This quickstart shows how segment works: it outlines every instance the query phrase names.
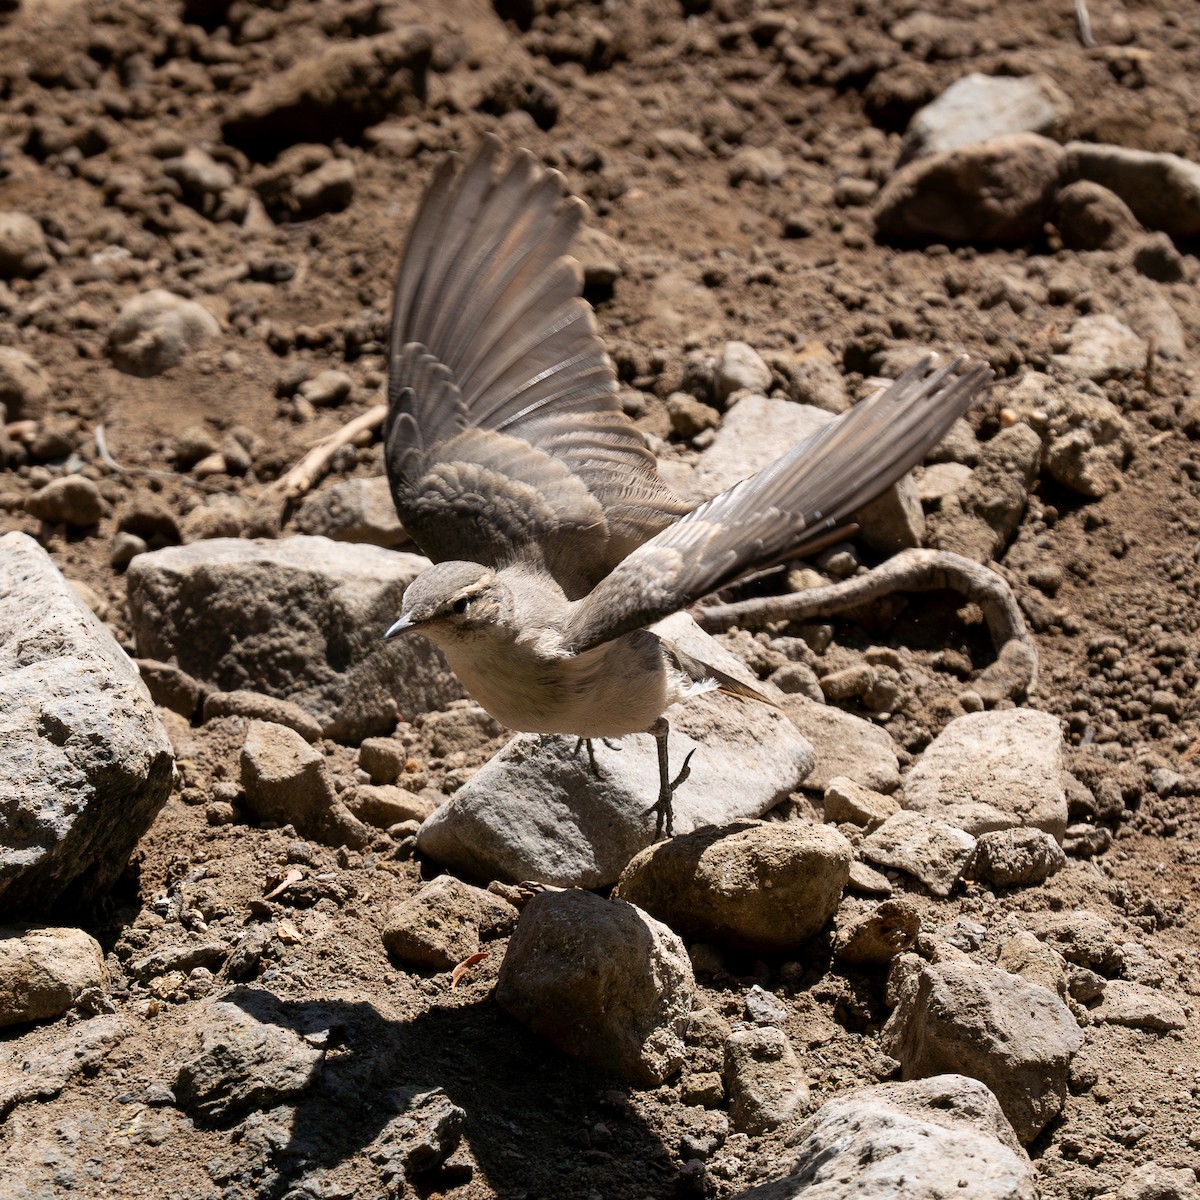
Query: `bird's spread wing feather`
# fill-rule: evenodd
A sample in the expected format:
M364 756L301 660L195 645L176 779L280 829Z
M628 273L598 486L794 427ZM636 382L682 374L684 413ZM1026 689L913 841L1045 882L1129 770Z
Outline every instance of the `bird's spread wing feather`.
M800 557L924 458L991 378L982 365L960 372L961 360L930 372L928 360L903 374L888 388L801 441L775 463L711 499L637 548L573 608L566 643L578 653L662 618L729 583L747 571L784 556Z
M494 180L498 141L488 137L465 168L448 158L438 169L415 219L395 286L385 440L387 469L395 503L406 528L432 560L465 559L496 567L527 559L548 568L571 598L582 596L628 553L690 508L665 486L644 437L619 408L614 371L598 337L591 309L581 297L580 271L566 251L582 220L582 202L566 199L564 181L523 152Z

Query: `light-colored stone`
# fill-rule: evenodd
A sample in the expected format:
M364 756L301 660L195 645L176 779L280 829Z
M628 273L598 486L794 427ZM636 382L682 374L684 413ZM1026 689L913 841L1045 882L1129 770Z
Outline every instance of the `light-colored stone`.
M829 781L825 789L824 800L824 814L826 821L834 823L848 823L864 827L868 830L876 828L888 818L900 810L900 804L895 798L866 787L845 776L838 776Z
M0 405L6 409L8 421L27 419L40 420L45 414L52 390L49 377L40 365L31 355L14 347L2 346L0 350Z
M723 404L734 392L747 391L764 394L771 384L771 371L758 352L746 343L739 341L730 341L725 344L717 361L714 373L714 390L717 401Z
M914 114L902 143L901 162L951 150L1001 136L1026 132L1053 137L1074 110L1071 101L1056 84L1044 76L994 76L972 73L958 79L935 99Z
M1144 368L1147 360L1147 342L1112 314L1103 313L1079 317L1061 339L1051 361L1062 370L1093 380L1103 380L1127 375Z
M78 928L30 927L26 928L0 928L0 1026L57 1018L69 1009L85 990L102 988L104 982L103 951L94 938Z
M776 1026L765 1025L733 1031L726 1044L725 1065L731 1124L739 1132L760 1134L779 1127L801 1115L808 1102L810 1090L797 1055L785 1032Z
M418 966L441 971L450 969L479 950L483 941L510 933L517 923L518 913L514 906L484 890L470 886L446 874L430 882L390 911L382 935L384 944L395 959Z
M0 280L29 277L37 275L50 264L51 260L42 228L34 218L22 212L0 211Z
M862 786L885 794L895 791L900 782L899 765L894 744L886 731L862 718L800 695L788 695L780 701L781 708L792 722L812 744L815 752L815 762L804 782L805 789L824 791L836 777L844 777Z
M902 900L886 900L870 910L843 923L839 913L835 953L844 961L857 964L878 964L888 962L911 948L916 941L921 925L918 911L912 904Z
M958 826L977 836L991 830L1031 826L1041 829L1060 841L1066 829L1067 807L1063 782L1063 741L1059 719L1033 709L1011 709L988 712L969 713L950 722L923 754L904 781L903 806Z
M0 537L0 814L0 916L22 915L36 919L97 901L120 876L133 849L169 795L174 768L170 742L135 667L108 630L82 602L37 542L15 531Z
M49 524L64 524L74 528L88 528L94 526L110 511L110 507L101 495L95 483L84 476L71 474L54 479L27 498L24 509L31 515Z
M220 334L220 324L208 310L198 303L162 289L155 289L132 298L123 305L109 335L109 353L118 369L133 375L147 377L160 374L179 364L193 350L204 342Z
M571 890L536 894L525 908L502 963L495 994L499 1006L566 1054L644 1086L657 1086L680 1070L685 1054L684 1036L695 995L695 981L684 945L669 928L622 900L605 900L587 891Z
M350 812L361 820L373 826L386 829L395 824L408 821L422 822L429 817L437 805L432 801L398 785L358 785L343 792L341 798Z
M974 852L976 841L969 833L921 813L902 811L890 817L859 845L858 854L876 864L903 870L924 884L935 895L947 897L961 877Z
M860 1088L829 1101L802 1125L790 1140L800 1148L787 1177L737 1193L733 1200L952 1200L1036 1200L1038 1193L1029 1159L1015 1138L994 1095L979 1081L957 1074L941 1074L928 1079Z
M974 878L997 887L1029 886L1041 883L1065 866L1066 856L1057 839L1040 828L1024 827L982 832L979 837L969 872Z
M1069 1064L1084 1038L1065 1003L1052 991L996 968L967 961L947 961L923 966L901 994L900 1001L883 1030L881 1044L884 1051L900 1061L905 1079L919 1078L953 1070L978 1079L992 1089L1020 1142L1027 1145L1061 1109L1066 1095Z
M130 564L126 584L139 656L173 661L193 676L223 691L247 689L290 700L317 718L325 736L352 741L391 731L398 711L408 717L444 705L462 693L438 652L422 638L383 640L382 634L400 611L403 589L429 564L419 556L304 536L279 540L215 539L140 555Z
M834 913L848 878L852 852L849 842L832 827L794 822L772 823L740 822L724 827L710 827L646 848L629 863L621 877L619 895L659 918L683 936L757 953L790 951L815 935Z
M1115 979L1106 981L1099 1004L1089 1010L1093 1021L1161 1032L1183 1029L1189 1024L1184 1010L1172 997L1159 989L1128 981Z
M295 526L302 533L324 536L337 541L369 544L389 548L405 544L410 541L399 521L386 477L345 480L307 498L296 514Z
M422 851L450 868L476 879L537 880L562 886L599 887L614 883L633 855L652 842L656 823L651 808L658 796L659 776L654 740L647 735L631 735L610 748L599 740L593 744L600 778L592 772L585 749L576 750L576 738L518 735L424 823L418 839ZM674 831L681 835L705 825L723 825L740 818L761 816L800 785L813 763L813 749L778 709L713 692L670 708L669 758L674 772L693 749L690 776L674 794ZM686 652L758 688L764 688L738 660L682 613L654 627Z

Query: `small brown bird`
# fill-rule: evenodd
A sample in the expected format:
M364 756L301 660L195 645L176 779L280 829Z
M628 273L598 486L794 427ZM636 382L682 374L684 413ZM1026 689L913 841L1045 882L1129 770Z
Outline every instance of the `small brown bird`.
M402 612L385 637L416 630L439 646L470 695L501 723L514 730L595 739L649 731L657 739L660 774L656 837L672 832L671 795L687 775L688 761L673 780L668 769L666 709L678 701L717 688L756 696L750 689L674 647L646 627L748 573L818 548L928 453L991 378L986 368L922 364L799 443L775 463L696 508L677 497L663 482L646 438L620 409L614 372L581 291L581 269L565 254L584 217L583 202L567 197L564 179L523 152L495 179L499 141L489 136L464 168L451 156L441 164L418 210L398 274L391 322L386 464L395 504L405 528L434 563L405 592Z

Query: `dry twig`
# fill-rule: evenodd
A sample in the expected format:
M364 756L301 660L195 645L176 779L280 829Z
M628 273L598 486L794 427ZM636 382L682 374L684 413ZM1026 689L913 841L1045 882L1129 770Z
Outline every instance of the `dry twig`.
M839 583L785 595L756 598L735 603L701 606L693 611L698 623L709 632L723 631L735 626L754 626L772 622L809 620L848 610L898 591L953 590L980 607L997 653L997 662L980 674L975 686L989 699L1034 692L1037 676L1037 655L1015 597L1008 583L997 572L951 552L908 548L866 574Z

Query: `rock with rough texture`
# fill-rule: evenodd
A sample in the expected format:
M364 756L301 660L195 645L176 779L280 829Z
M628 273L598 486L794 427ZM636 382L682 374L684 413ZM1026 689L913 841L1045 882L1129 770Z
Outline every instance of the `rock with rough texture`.
M1169 1168L1150 1160L1134 1168L1126 1174L1115 1193L1102 1194L1097 1200L1197 1200L1196 1176L1191 1167Z
M330 43L323 50L293 62L286 70L264 75L235 105L222 125L226 141L260 155L300 141L324 141L351 137L395 112L416 107L423 97L426 72L433 46L431 34L417 25L378 35Z
M391 548L411 541L399 521L386 477L345 480L328 489L308 496L295 516L295 525L302 533L324 536L336 541L362 543Z
M1120 197L1144 226L1164 231L1177 240L1200 237L1200 164L1170 153L1159 153L1114 145L1070 141L1066 146L1065 174L1068 179L1085 179L1101 185Z
M1107 188L1086 180L1079 180L1060 189L1056 197L1054 218L1064 245L1071 250L1118 250L1127 245L1141 230L1140 223L1123 200Z
M22 212L2 211L0 215L0 280L30 277L38 274L50 264L51 260L42 228L34 218Z
M203 701L202 718L204 722L225 716L238 716L288 727L298 733L308 742L315 742L321 735L321 725L314 717L299 706L289 701L246 690L228 692L206 691Z
M876 229L880 237L903 240L960 242L984 245L1017 244L1037 238L1050 211L1064 156L1061 146L1036 134L1022 133L995 138L910 162L890 178L880 193L874 209Z
M482 941L509 934L517 923L518 913L515 907L499 897L446 875L432 881L390 911L382 936L389 953L400 961L435 970L448 970L480 950Z
M732 1200L957 1200L1036 1200L1038 1194L1030 1161L1015 1138L994 1095L979 1081L957 1074L943 1074L928 1079L858 1088L825 1104L797 1130L790 1140L800 1148L788 1177L738 1193Z
M1066 855L1056 839L1041 829L1026 827L984 832L979 837L969 873L975 878L997 887L1029 886L1041 883L1065 865Z
M139 377L149 377L161 374L182 362L188 353L209 339L220 334L220 325L214 316L200 304L162 289L155 289L130 299L123 305L109 335L109 354L119 370Z
M437 806L434 801L399 786L363 784L350 788L342 793L342 799L351 813L363 821L373 826L386 829L398 823L412 821L421 822L428 818Z
M7 420L29 419L38 420L44 416L51 393L51 383L45 371L32 356L16 348L4 346L0 348L0 404L7 412Z
M859 856L879 865L903 870L924 884L934 895L943 896L949 895L965 870L974 852L976 841L969 833L921 813L902 811L890 817L858 846Z
M684 1035L695 994L695 981L684 945L670 929L624 901L603 899L589 892L573 890L536 894L526 906L501 966L495 994L500 1007L569 1056L607 1069L642 1086L657 1086L678 1071L684 1060Z
M172 747L138 671L108 630L82 602L36 541L15 531L0 538L0 914L40 918L94 902L118 879L132 850L169 795L173 773Z
M1046 76L994 76L972 73L958 79L912 117L901 147L901 163L1006 135L1030 133L1053 137L1071 114L1073 107L1070 99Z
M878 964L890 961L913 946L920 931L921 924L918 911L912 904L901 900L886 900L870 910L843 923L839 913L835 952L843 961L858 964Z
M398 709L407 715L442 706L462 693L440 656L424 639L383 641L382 634L399 613L404 589L428 563L419 556L301 536L280 540L215 539L138 556L130 565L126 579L134 630L140 656L174 661L189 674L224 691L251 690L290 700L317 718L325 736L351 741L391 731Z
M953 1070L980 1080L992 1089L1020 1142L1027 1145L1061 1109L1066 1095L1070 1060L1082 1045L1083 1035L1066 1005L1054 992L998 969L965 960L923 965L902 995L882 1034L882 1049L900 1061L905 1079L919 1078Z
M94 482L86 477L72 474L55 478L26 499L25 508L29 514L49 524L64 524L73 528L89 528L96 525L110 510Z
M1067 804L1063 781L1063 739L1058 718L1032 709L1011 709L967 714L950 722L923 754L905 779L903 804L906 809L927 814L978 835L993 830L1030 826L1044 830L1060 842L1067 826Z
M717 361L714 372L714 393L718 403L724 403L733 393L744 390L764 394L771 384L771 371L758 352L746 343L739 341L731 341L725 344Z
M1081 316L1060 339L1057 352L1052 355L1052 361L1063 370L1094 380L1122 377L1144 368L1147 360L1147 342L1111 313Z
M70 928L34 927L30 928L0 928L0 1026L57 1018L67 1011L86 990L102 988L104 981L103 952L96 940L82 930Z
M848 878L852 849L847 839L831 827L794 822L778 823L740 822L720 828L707 828L646 848L631 861L621 876L618 894L661 920L683 936L757 953L790 951L815 935L835 911Z
M655 821L650 809L658 794L659 779L655 743L649 735L632 735L610 747L596 740L594 748L600 779L592 772L585 749L576 750L576 738L526 735L516 737L423 824L418 841L423 853L459 872L478 879L537 880L562 886L599 887L614 883L631 857L653 840ZM711 692L670 708L669 754L673 773L694 748L690 776L674 794L675 833L764 814L799 785L812 766L813 749L777 708ZM758 688L764 688L738 660L682 613L654 627L685 651Z
M1016 530L1025 510L1030 490L1037 476L1042 450L1040 438L1028 425L1016 424L1000 433L981 448L979 462L970 479L958 493L943 498L940 510L927 516L928 542L935 548L952 551L981 562L998 557Z
M800 695L788 695L780 701L781 708L792 722L812 744L815 752L815 762L804 782L805 789L823 791L837 778L846 778L858 785L884 794L894 792L900 783L899 766L894 743L886 731L866 720L832 706L819 703Z
M737 1131L747 1133L762 1133L775 1129L798 1116L807 1104L810 1091L798 1057L785 1032L772 1024L733 1031L726 1044L725 1072L729 1094L730 1122Z
M195 1017L199 1049L178 1070L173 1089L182 1109L206 1121L222 1121L256 1109L268 1109L307 1090L319 1077L324 1058L323 1040L318 1034L315 1045L296 1030L284 1004L270 993L256 990L234 1000L220 1000L203 1005Z
M325 757L293 729L262 720L251 720L242 749L240 767L245 809L254 820L270 824L294 826L302 835L332 846L343 844L360 849L371 841L370 831L347 810L336 794Z
M1177 1001L1161 990L1126 980L1110 980L1105 983L1099 1003L1089 1010L1093 1021L1161 1032L1182 1029L1188 1025L1186 1014Z
M829 781L824 793L824 814L826 821L833 823L846 823L864 827L869 831L877 827L901 809L899 803L895 798L867 788L845 776L838 776Z

